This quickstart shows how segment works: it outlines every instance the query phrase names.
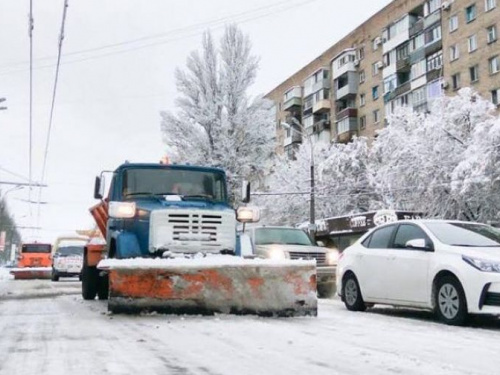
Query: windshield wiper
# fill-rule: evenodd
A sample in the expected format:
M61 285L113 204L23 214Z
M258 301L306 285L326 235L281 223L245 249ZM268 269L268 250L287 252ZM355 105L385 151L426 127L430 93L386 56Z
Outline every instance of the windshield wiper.
M214 201L214 200L213 196L205 194L194 194L192 195L181 195L182 198L185 199L197 198L209 200L210 201Z

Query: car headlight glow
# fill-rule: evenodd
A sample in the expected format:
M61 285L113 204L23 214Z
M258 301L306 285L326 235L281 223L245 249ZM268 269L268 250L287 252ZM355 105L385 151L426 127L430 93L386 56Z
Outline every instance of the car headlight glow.
M329 250L326 254L326 261L328 265L336 265L338 262L339 257L339 253L338 250Z
M120 202L110 201L109 204L109 216L113 218L131 218L135 216L136 212L136 206L135 202Z
M284 251L282 249L276 248L271 248L268 253L269 259L278 260L282 260L286 259L286 255Z
M491 261L482 259L465 256L461 256L464 261L472 266L477 269L484 272L493 272L500 273L500 262Z

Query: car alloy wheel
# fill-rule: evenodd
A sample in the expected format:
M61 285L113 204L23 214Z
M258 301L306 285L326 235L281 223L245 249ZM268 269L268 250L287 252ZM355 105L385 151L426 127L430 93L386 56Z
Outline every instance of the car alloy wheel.
M347 303L351 306L355 304L358 297L358 289L355 281L353 278L349 278L346 282L345 291L345 298Z

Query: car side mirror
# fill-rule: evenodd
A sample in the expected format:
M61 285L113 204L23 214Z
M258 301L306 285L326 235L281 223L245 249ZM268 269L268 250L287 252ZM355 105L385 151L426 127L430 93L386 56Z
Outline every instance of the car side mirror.
M429 244L427 244L426 240L422 238L423 239L415 239L407 241L405 245L408 248L418 249L422 250L433 251L432 246L429 246Z

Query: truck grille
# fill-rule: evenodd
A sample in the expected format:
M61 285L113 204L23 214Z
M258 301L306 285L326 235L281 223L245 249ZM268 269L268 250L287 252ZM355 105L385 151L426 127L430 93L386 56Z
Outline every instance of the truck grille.
M155 251L159 249L163 249L178 252L185 252L189 253L198 252L219 252L222 250L234 250L235 246L235 216L233 211L217 211L211 212L204 210L162 210L151 213L150 234L150 251Z
M290 258L293 259L304 259L302 260L315 259L317 264L318 265L326 265L326 253L318 253L298 252L290 252Z

